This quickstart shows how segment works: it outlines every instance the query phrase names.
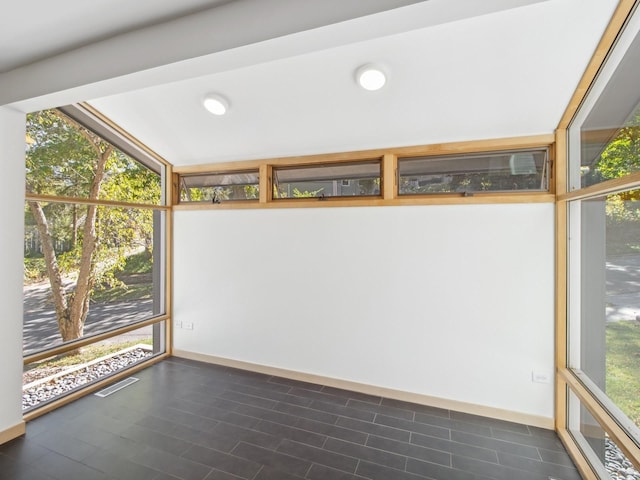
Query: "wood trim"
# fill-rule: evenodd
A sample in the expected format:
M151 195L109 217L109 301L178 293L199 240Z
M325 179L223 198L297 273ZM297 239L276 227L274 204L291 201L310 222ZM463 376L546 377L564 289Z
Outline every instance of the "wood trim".
M565 428L556 432L568 453L574 461L574 463L580 474L584 480L602 480L593 470L591 466L584 456L582 451L568 430Z
M125 369L117 373L71 393L47 404L42 407L26 413L23 417L24 421L28 422L67 404L103 388L108 385L129 376L154 364L168 357L169 353L163 353Z
M154 209L159 210L168 210L171 208L169 205L151 204L132 203L107 200L97 200L79 197L65 197L45 195L37 195L26 193L25 198L26 201L33 201L55 203L65 203L87 205L93 205L113 207L128 208Z
M570 192L568 192L558 196L558 201L569 201L578 200L590 197L605 195L621 191L640 187L640 172L634 172L623 177L612 179Z
M619 3L592 57L559 123L558 128L562 129L566 129L570 124L602 66L605 60L633 9L638 0L619 0Z
M271 165L265 164L264 163L259 166L259 204L265 204L273 200L273 169Z
M633 464L636 469L640 469L640 447L633 441L600 403L575 375L570 369L561 369L559 373L568 386L586 408Z
M316 208L402 206L429 205L458 205L481 204L508 204L531 203L554 203L556 198L553 194L545 192L538 192L534 193L477 193L471 196L463 196L459 194L452 194L396 197L390 200L381 198L377 196L373 197L355 199L347 197L317 199L319 198L287 200L283 199L267 203L261 203L253 201L223 202L219 204L203 203L182 204L173 206L173 211L195 210L261 209L288 208Z
M555 360L556 370L567 368L567 334L568 330L567 319L567 234L568 221L566 202L560 201L556 203L556 214L555 223L556 227L555 256L555 287L556 291L555 308ZM555 192L562 194L566 191L567 167L568 163L567 150L567 131L559 128L556 132L554 169L555 175ZM567 425L566 407L567 405L566 388L558 375L556 373L555 406L555 422L557 430L566 429Z
M22 421L17 424L2 431L0 431L0 445L4 444L21 436L26 433L26 425L25 421Z
M385 154L382 163L382 179L381 177L383 200L393 200L398 195L397 172L397 156L393 154Z
M484 152L488 151L546 147L552 144L554 140L554 134L539 135L459 142L370 150L302 156L282 157L267 159L262 159L182 166L174 166L174 172L181 174L208 173L235 170L255 170L265 163L274 166L296 166L348 162L369 160L382 158L386 155L395 155L399 157L429 156L455 154Z
M171 210L165 213L165 243L164 268L165 290L165 310L166 314L165 331L165 352L170 355L173 347L173 325L172 321L173 313L173 229L174 222L173 215L173 209L174 204L172 199ZM170 190L166 198L174 199L179 193L179 187L176 192L176 185L172 182L169 186ZM173 166L167 166L167 175L172 176L169 178L178 177L173 172Z
M144 143L117 124L112 120L94 107L88 103L82 101L79 105L87 111L89 112L102 122L107 125L120 136L128 142L134 145L162 164L166 167L171 165L168 161Z
M170 322L170 316L166 314L119 328L115 330L112 330L92 336L84 337L82 339L40 352L23 357L23 364L26 365L48 358L66 353L88 345L94 343L120 335L146 326L155 324L164 321Z
M174 356L229 367L306 382L324 385L377 396L445 409L529 425L552 430L553 426L553 419L545 417L491 407L404 391L329 377L290 370L204 354L175 349Z

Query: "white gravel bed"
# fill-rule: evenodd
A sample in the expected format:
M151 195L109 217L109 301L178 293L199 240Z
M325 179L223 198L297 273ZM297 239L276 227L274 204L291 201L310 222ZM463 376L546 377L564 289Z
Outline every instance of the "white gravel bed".
M108 357L96 362L91 362L83 367L67 373L64 372L44 380L31 383L23 390L22 405L23 410L30 409L64 394L107 376L152 356L152 351L138 347Z

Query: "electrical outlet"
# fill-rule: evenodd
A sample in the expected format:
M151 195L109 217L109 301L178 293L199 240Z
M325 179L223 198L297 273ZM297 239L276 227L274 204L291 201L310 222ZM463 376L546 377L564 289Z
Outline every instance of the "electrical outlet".
M175 329L176 328L182 328L182 323L181 321L178 321L174 322Z
M532 371L532 382L536 383L540 383L547 384L551 383L551 377L548 373L537 371Z
M193 322L184 322L182 325L184 329L191 330L195 329L194 328L194 326Z

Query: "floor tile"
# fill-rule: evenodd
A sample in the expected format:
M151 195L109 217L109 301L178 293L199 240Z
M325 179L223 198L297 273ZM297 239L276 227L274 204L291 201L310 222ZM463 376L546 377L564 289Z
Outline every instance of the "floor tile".
M90 395L29 422L25 436L0 446L0 480L368 480L546 480L550 477L566 480L581 478L554 431L330 387L172 357L135 374L138 382L103 399Z

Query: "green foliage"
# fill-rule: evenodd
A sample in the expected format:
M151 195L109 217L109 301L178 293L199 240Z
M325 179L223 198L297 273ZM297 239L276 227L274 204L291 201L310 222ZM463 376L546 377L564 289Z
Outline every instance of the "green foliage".
M640 323L633 321L621 321L607 324L606 333L606 393L614 402L635 424L640 426L640 385Z
M159 176L97 136L55 110L48 110L27 115L26 182L27 193L72 198L67 202L40 202L55 251L55 259L50 263L57 264L62 275L73 278L79 271L81 262L92 262L87 278L77 278L77 285L106 289L127 288L117 274L126 267L126 258L134 252L145 251L150 255L153 247L153 209L98 206L88 206L72 201L77 198L158 205L161 199L161 180ZM96 242L91 251L83 251L83 245L93 245L83 240L85 226L95 211ZM35 235L35 221L31 208L25 207L25 224L30 235ZM40 278L41 274L25 258L25 278ZM70 300L74 291L61 293ZM99 165L104 161L104 174L100 175ZM72 321L84 322L84 318Z
M324 188L320 188L316 190L310 191L304 190L306 191L300 191L298 188L294 188L292 192L293 197L296 198L316 197L323 193Z
M29 284L41 282L47 278L46 267L45 262L43 257L29 258L31 257L25 257L24 262L24 283Z

